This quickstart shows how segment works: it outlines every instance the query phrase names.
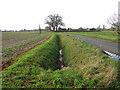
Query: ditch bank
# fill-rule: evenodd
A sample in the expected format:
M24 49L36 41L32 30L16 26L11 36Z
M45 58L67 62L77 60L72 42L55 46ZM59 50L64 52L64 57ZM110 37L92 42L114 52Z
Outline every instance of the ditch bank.
M14 58L22 56L22 55L30 50L31 50L39 45L40 45L49 39L51 36L47 36L47 37L39 42L34 44L30 47L25 50L19 52L15 55L6 59L7 60L2 61L2 70L3 70L8 67L12 65L15 61Z
M43 55L45 57L43 57L46 61L42 60L42 61L40 64L41 64L41 68L42 66L45 70L46 69L52 68L52 70L56 70L59 69L60 70L65 66L63 60L63 54L62 47L60 41L60 39L58 35L51 35L53 36L49 36L38 43L37 43L34 45L30 47L28 47L30 48L24 51L19 52L19 54L17 54L17 55L10 58L5 61L2 61L2 70L3 70L12 65L12 63L13 65L15 61L20 61L18 60L17 59L18 56L20 58L24 56L24 54L28 53L27 52L32 50L38 46L39 48L39 44L40 46L43 42L47 42L45 43L49 45L45 46L47 45L42 45L44 46L44 50L43 53L49 52L48 53L49 55L45 56L47 55ZM54 57L54 61L52 60L53 61L51 64L50 60L53 56ZM48 63L51 65L46 65L45 63L41 63L44 62L46 62L48 64ZM51 55L50 54L54 53L54 55L49 56ZM47 51L46 48L49 48ZM53 42L54 44L55 45L52 44ZM42 51L43 50L40 51L41 53ZM29 57L32 58L32 56ZM53 69L54 66L55 69ZM41 54L42 57L42 53ZM47 60L46 59L47 56ZM52 40L49 40L50 39Z
M117 84L116 78L117 72L114 64L115 60L111 60L108 58L102 58L107 55L105 55L90 45L84 42L77 39L77 38L70 36L58 34L60 39L59 41L57 35L52 36L52 37L43 44L31 50L25 55L20 58L18 62L16 62L7 69L2 71L3 76L2 81L3 88L53 88L111 88L118 87ZM59 66L60 57L64 52L64 56L62 56L65 66L60 70L58 70ZM61 45L58 46L58 41ZM66 66L68 67L66 69L65 65Z
M98 49L91 45L87 43L82 40L81 40L76 37L70 36L72 35L59 34L60 40L61 38L61 42L63 49L64 57L64 64L67 65L68 68L65 68L66 71L67 70L71 70L75 71L75 74L78 74L82 76L82 80L79 79L81 78L76 79L81 81L78 82L80 83L82 81L83 83L81 84L79 84L81 86L83 84L86 86L84 87L98 87L96 88L103 87L118 87L117 77L118 73L117 71L118 69L118 62L114 61L116 60L111 59L104 54ZM63 69L61 70L64 70L64 67ZM86 80L87 79L89 80ZM88 82L90 83L87 83ZM79 87L78 85L77 86Z

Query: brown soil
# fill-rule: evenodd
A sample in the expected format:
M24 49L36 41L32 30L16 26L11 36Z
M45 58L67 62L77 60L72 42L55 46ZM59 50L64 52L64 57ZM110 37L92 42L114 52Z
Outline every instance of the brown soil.
M47 36L47 37L39 42L34 44L30 47L29 47L25 50L19 51L21 52L15 53L17 54L11 57L5 59L9 59L11 60L7 63L6 64L3 60L2 63L2 70L3 70L14 63L15 60L13 60L13 57L17 57L22 55L28 51L34 48L39 45L40 45L51 37L52 36Z
M40 36L26 35L27 36L23 35L19 36L19 35L15 37L11 37L6 39L6 38L4 39L3 37L2 40L2 45L3 47L2 48L3 50L9 48L11 48L22 43L27 43L25 42L31 41L40 37L41 36L45 35L46 34L41 34Z

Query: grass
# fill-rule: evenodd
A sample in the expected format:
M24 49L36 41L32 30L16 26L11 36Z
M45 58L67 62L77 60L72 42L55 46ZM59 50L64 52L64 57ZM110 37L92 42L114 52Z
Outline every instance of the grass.
M115 31L103 31L99 32L67 32L73 34L81 35L89 37L101 39L108 40L114 42L118 42L118 33Z
M109 58L104 54L102 53L97 49L85 42L80 40L75 37L67 35L57 34L59 35L63 50L63 60L66 67L60 70L57 68L59 67L58 62L58 44L57 35L53 34L52 37L41 45L29 51L24 55L20 57L18 57L18 61L17 61L12 65L2 71L3 78L2 79L3 88L90 88L119 87L118 85L117 78L117 61L114 60Z
M21 87L21 88L25 86L28 87L33 87L35 82L37 81L38 83L38 76L40 79L39 74L44 74L45 71L49 69L52 70L56 70L58 67L58 47L56 35L53 35L50 39L41 45L29 51L24 55L18 58L18 61L17 61L12 65L7 68L7 69L2 72L3 78L3 88L8 87Z
M81 75L84 82L81 84L77 82L79 85L75 86L78 87L83 87L81 86L83 83L83 86L87 87L86 85L88 84L88 87L114 87L118 86L117 83L117 76L118 62L112 59L111 59L101 52L100 51L100 50L87 43L83 41L78 39L75 37L68 35L60 35L62 45L63 49L64 56L63 60L67 67L71 68L76 74Z

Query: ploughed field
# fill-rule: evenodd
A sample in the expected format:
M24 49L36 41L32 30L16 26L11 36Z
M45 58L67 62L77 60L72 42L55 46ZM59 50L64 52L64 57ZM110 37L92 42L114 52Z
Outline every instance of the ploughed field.
M32 38L31 40L30 38L37 37L34 40L39 40L33 43L40 42L43 38L44 37L45 38L50 35L42 44L38 44L34 46L34 47L22 54L14 57L11 59L15 61L14 62L1 71L2 75L2 82L3 88L96 88L115 87L119 87L118 78L118 62L108 57L98 49L87 43L72 36L58 33L46 33L48 32L40 34L38 33L24 33L26 40L28 39L26 36L27 34L31 42ZM64 64L63 68L59 69L60 65L59 56L59 45L61 44L62 51L63 55L62 54ZM6 64L10 62L10 58L6 63ZM22 38L18 40L22 41ZM20 46L18 45L16 41L16 45ZM32 36L32 34L34 34L33 37ZM10 48L14 48L14 45L13 47Z
M2 52L3 60L9 59L11 57L21 52L22 51L27 50L25 49L29 49L29 46L30 48L33 44L37 43L48 36L50 35L48 33L44 33L44 32L41 34L40 34L37 32L2 32Z

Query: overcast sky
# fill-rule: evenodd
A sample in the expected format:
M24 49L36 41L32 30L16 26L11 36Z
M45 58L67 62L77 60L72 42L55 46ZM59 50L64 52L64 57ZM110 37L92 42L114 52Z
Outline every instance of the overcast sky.
M98 25L106 24L107 26L106 19L115 13L119 12L118 11L118 1L120 1L120 0L0 0L0 29L5 30L3 29L11 30L9 29L13 30L28 29L37 29L39 24L40 24L43 29L46 26L44 18L45 19L49 14L53 14L56 13L61 15L66 26L64 27L66 28L70 28L68 27L74 28L85 27L85 28L89 27L90 28L94 27L98 27Z

